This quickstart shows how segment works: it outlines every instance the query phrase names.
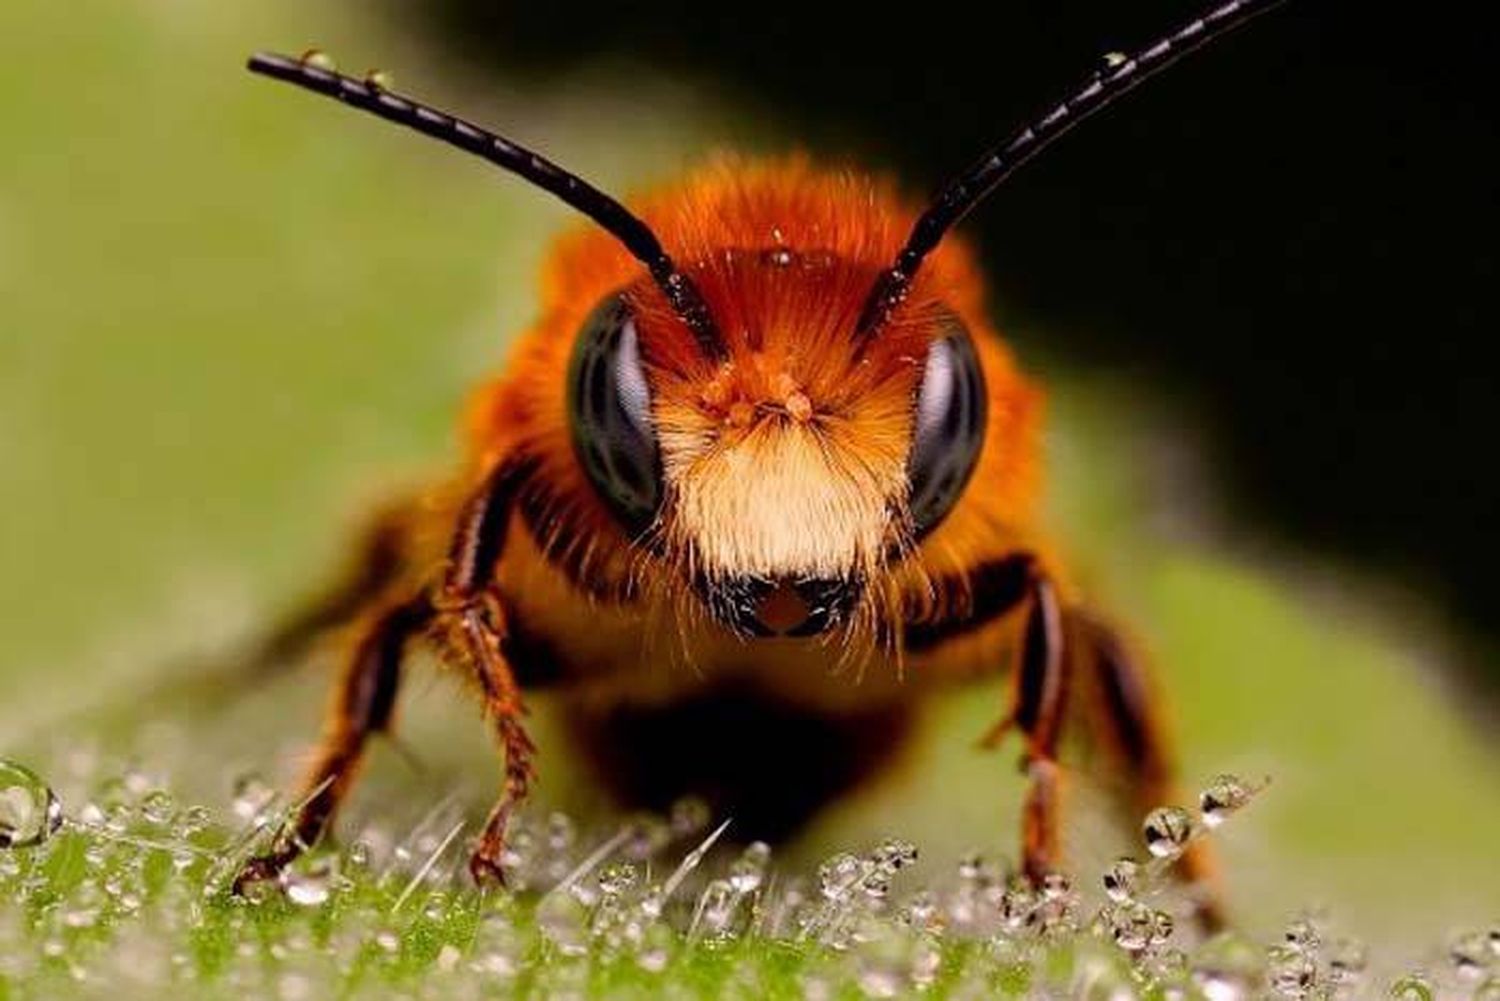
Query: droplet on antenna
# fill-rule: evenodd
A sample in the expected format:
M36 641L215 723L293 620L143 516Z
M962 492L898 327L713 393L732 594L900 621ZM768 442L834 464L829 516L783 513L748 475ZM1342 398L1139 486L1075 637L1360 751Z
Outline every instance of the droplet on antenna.
M317 48L310 48L303 52L298 61L305 67L330 73L337 72L337 63L327 52Z

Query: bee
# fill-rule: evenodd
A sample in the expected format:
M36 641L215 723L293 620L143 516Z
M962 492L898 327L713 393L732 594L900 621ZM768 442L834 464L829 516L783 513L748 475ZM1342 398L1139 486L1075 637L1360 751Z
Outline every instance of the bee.
M352 621L352 639L297 811L279 841L245 867L235 885L273 877L325 833L354 781L370 736L390 729L406 653L421 642L472 684L504 755L499 797L473 847L469 869L478 882L500 881L507 826L537 777L536 750L526 728L526 692L552 687L580 744L616 793L649 806L690 790L706 794L748 837L783 837L832 796L892 760L924 694L1008 673L1008 706L984 743L1019 734L1028 786L1021 814L1021 871L1038 881L1060 865L1061 733L1075 715L1108 747L1142 808L1171 798L1170 752L1151 678L1122 636L1081 599L1039 526L1041 396L990 322L973 251L950 231L1012 172L1082 120L1182 56L1274 5L1266 0L1231 0L1133 55L1115 55L1061 101L997 145L920 207L865 173L819 169L806 159L718 160L627 206L518 143L390 90L384 77L344 77L319 56L254 55L249 69L346 103L474 154L555 195L596 224L559 239L543 269L539 317L517 342L507 369L478 388L466 413L467 459L447 480L376 519L349 579L277 634L268 647L284 655L338 620ZM1182 864L1188 878L1204 880L1211 866L1197 847ZM1218 906L1209 892L1202 907L1211 922Z

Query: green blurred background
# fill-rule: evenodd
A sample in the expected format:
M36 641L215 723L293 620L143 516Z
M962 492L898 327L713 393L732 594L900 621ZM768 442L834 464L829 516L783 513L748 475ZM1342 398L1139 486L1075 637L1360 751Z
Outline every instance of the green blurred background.
M455 417L467 387L497 366L534 307L533 277L552 233L573 220L545 197L463 156L245 74L242 59L253 48L323 46L352 71L380 64L404 87L539 147L612 191L666 178L718 146L774 151L798 144L801 114L778 119L739 83L720 87L615 57L504 73L415 10L396 5L188 0L9 0L0 9L0 602L0 749L49 765L75 744L125 751L189 746L192 753L153 763L190 788L221 791L230 769L252 763L285 778L316 725L325 672L315 668L250 695L188 704L141 695L165 668L228 649L314 588L341 554L347 526L369 501L444 465L456 455ZM1132 367L1089 366L1049 343L1088 343L1079 315L1032 309L1011 326L1052 393L1050 511L1090 590L1148 637L1171 697L1189 790L1217 771L1273 775L1274 787L1221 837L1238 911L1258 929L1320 903L1374 942L1435 943L1449 927L1491 919L1500 903L1500 774L1491 701L1471 664L1489 661L1483 641L1454 627L1445 602L1415 600L1409 579L1350 569L1349 556L1298 544L1221 493L1197 412ZM997 688L969 692L935 708L921 748L897 775L832 808L800 851L904 833L939 862L970 846L1010 848L1018 790L1010 753L983 757L970 748L999 705ZM451 727L474 713L445 687L414 685L407 742L431 771L420 781L389 751L379 751L358 811L433 798L434 777L484 804L493 774L480 726ZM592 796L544 725L543 800L588 811ZM1087 810L1075 837L1079 872L1095 872L1123 837ZM891 168L850 125L819 135ZM104 704L111 720L79 713Z

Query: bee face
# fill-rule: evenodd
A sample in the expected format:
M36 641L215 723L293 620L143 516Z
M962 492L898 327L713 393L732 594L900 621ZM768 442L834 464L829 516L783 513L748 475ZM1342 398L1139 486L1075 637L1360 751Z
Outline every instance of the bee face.
M973 345L956 313L936 308L873 354L861 353L851 335L858 295L845 296L850 307L805 308L830 286L864 290L871 281L867 269L846 268L822 255L800 263L785 250L754 255L725 254L714 271L698 276L732 336L723 361L673 364L672 323L628 292L610 295L590 313L575 341L568 392L572 440L581 467L622 528L691 587L717 622L744 637L810 637L845 625L874 580L944 518L957 501L979 457L985 425L984 384Z

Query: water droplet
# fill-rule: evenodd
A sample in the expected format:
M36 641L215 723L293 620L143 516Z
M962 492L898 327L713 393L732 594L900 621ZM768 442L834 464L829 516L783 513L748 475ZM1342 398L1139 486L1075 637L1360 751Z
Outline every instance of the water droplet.
M729 882L737 894L749 894L758 889L764 880L772 849L765 842L756 841L747 846L739 857L730 867L728 874Z
M315 907L324 904L330 897L330 882L329 873L325 870L317 871L288 873L285 879L285 892L288 899L295 904L305 907Z
M635 955L636 964L646 972L658 973L666 968L676 944L676 937L670 928L656 922L643 930Z
M1123 857L1116 860L1103 875L1103 884L1107 897L1116 903L1122 903L1133 898L1138 890L1141 873L1141 865L1132 858Z
M275 791L257 772L246 772L236 777L232 784L232 810L236 817L245 822L256 822L260 820L262 812L270 805L275 796Z
M902 919L916 930L935 930L939 911L936 897L931 890L920 890L912 894L902 911Z
M154 825L163 826L169 823L174 816L175 806L169 793L161 789L157 789L148 793L141 802L141 813L145 820Z
M353 872L361 872L369 869L371 862L371 846L367 841L357 840L349 845L345 853L345 866Z
M913 987L920 991L926 991L934 984L942 964L942 953L931 939L923 938L918 941L914 947L911 959L909 976Z
M1321 944L1321 936L1315 923L1307 918L1298 918L1288 924L1283 933L1283 941L1286 946L1296 952L1310 954L1316 953Z
M547 817L545 838L548 849L555 853L565 852L573 845L576 839L576 830L572 820L568 815L561 812L553 812Z
M1455 970L1463 979L1473 981L1480 979L1495 959L1488 934L1481 932L1468 932L1460 935L1453 939L1449 948L1449 958Z
M470 967L476 972L491 977L508 980L519 974L527 946L527 942L507 915L499 912L490 912L481 916L478 922L473 943L474 960Z
M606 897L617 897L625 893L639 881L639 871L634 864L627 862L617 862L605 866L601 871L598 878L599 891Z
M635 861L645 861L654 857L668 845L671 839L671 831L666 822L654 814L642 813L630 818L626 825L628 833L621 849L624 856Z
M279 886L276 880L265 878L255 878L243 883L239 888L239 896L249 904L258 906L272 900Z
M1174 859L1182 854L1192 834L1192 821L1187 811L1179 807L1169 806L1155 809L1145 819L1142 829L1147 848L1154 857L1165 859Z
M1136 902L1127 902L1116 907L1110 912L1109 923L1109 930L1111 937L1121 948L1131 952L1137 952L1144 949L1151 943L1156 927L1156 914L1149 906Z
M442 922L448 915L450 902L447 894L439 890L429 894L424 901L422 914L427 920L433 922Z
M551 893L544 897L536 909L536 920L538 928L544 938L563 955L571 957L583 955L587 949L587 909L569 893Z
M1229 774L1221 774L1213 779L1200 795L1200 810L1204 824L1210 828L1216 828L1232 814L1248 803L1254 795L1255 790L1236 776Z
M637 906L642 916L649 922L653 922L660 918L666 903L666 899L662 886L654 885L643 894Z
M1191 979L1208 1001L1242 1001L1250 995L1259 978L1262 966L1261 951L1244 939L1231 933L1220 933L1201 946L1194 957Z
M0 849L34 846L46 841L60 828L63 818L61 805L50 786L30 770L14 762L0 758Z
M716 879L709 882L705 888L698 904L698 911L702 925L711 940L720 941L732 936L731 926L739 904L740 897L727 880Z
M1127 62L1128 57L1123 51L1112 51L1105 54L1102 58L1102 62L1105 68L1112 70L1121 66Z
M1405 974L1393 982L1388 991L1388 996L1397 1001L1433 1001L1434 993L1430 981L1420 972Z
M1171 913L1165 910L1156 910L1153 914L1152 927L1150 939L1150 944L1154 946L1162 945L1169 940L1175 929L1175 918Z
M1040 890L1044 898L1051 900L1058 900L1067 896L1071 891L1071 883L1067 876L1061 873L1052 872L1047 874L1043 877Z
M1001 920L1012 930L1018 930L1026 924L1036 909L1038 902L1027 883L1019 879L1014 879L1004 889L998 898L998 909Z
M912 959L911 938L893 926L867 917L857 927L853 936L857 949L854 957L856 985L864 996L870 998L891 998L900 993Z
M918 848L912 843L902 839L892 838L884 841L875 849L870 858L879 867L893 873L914 863L918 857Z
M1349 986L1357 983L1368 964L1368 950L1361 941L1346 937L1332 939L1327 945L1325 955L1331 979L1337 984Z
M394 84L393 77L388 71L376 68L369 71L364 78L364 82L369 89L378 92L386 92L391 90Z
M189 838L207 829L213 822L213 814L206 806L198 805L190 805L179 812L174 821L174 827L176 835L183 838Z
M826 860L819 868L818 875L819 888L823 896L830 900L839 900L846 896L855 883L861 876L861 866L858 858L848 853L840 853Z
M321 49L311 48L303 53L299 60L303 66L331 73L337 70L336 61L328 54Z
M1291 946L1278 946L1268 950L1268 976L1271 988L1280 997L1299 999L1309 996L1317 985L1317 967L1315 961L1309 953Z
M679 799L671 805L669 816L670 827L674 835L680 838L695 835L704 830L708 825L711 815L708 804L699 797L687 796Z

